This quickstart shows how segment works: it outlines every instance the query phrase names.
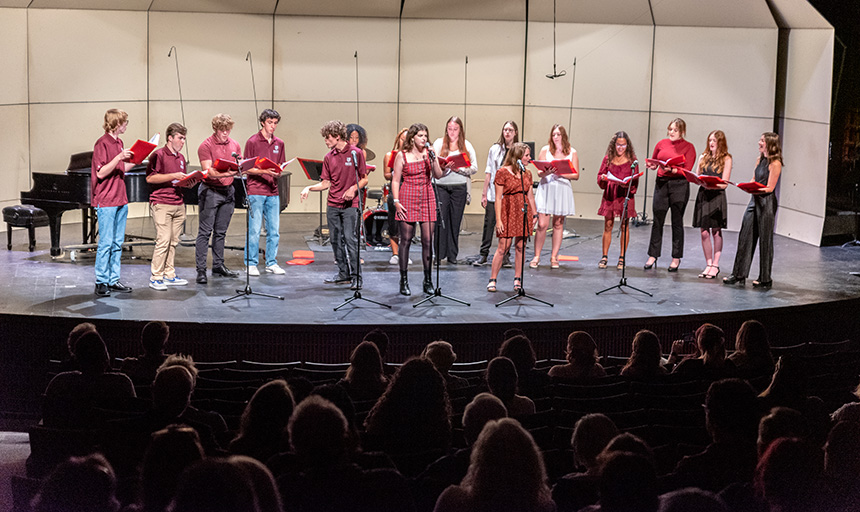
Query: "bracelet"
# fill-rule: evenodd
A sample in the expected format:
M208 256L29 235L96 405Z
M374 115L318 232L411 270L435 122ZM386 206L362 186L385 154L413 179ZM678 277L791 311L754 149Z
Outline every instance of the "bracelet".
M400 203L399 199L393 199L393 203Z

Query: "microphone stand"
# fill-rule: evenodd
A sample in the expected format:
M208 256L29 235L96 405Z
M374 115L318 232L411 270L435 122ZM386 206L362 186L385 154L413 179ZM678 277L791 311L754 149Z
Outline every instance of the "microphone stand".
M352 151L356 188L356 194L358 202L358 212L356 218L356 226L350 227L356 232L357 240L357 256L356 279L356 284L353 296L348 298L342 303L332 309L335 311L357 300L362 300L380 306L391 309L390 305L379 302L363 297L360 291L363 283L361 267L361 248L362 244L361 237L361 212L363 212L362 196L359 181L358 163L355 151ZM346 248L347 252L348 259L348 248Z
M444 223L441 210L441 203L438 192L437 185L434 179L430 179L436 201L436 205L437 221L434 229L436 285L434 292L412 306L415 308L429 301L431 305L439 305L431 300L437 297L444 298L470 307L470 303L450 296L444 295L441 290L440 281L440 270L441 258L439 253L440 247L440 223ZM427 148L431 159L435 160L436 156L428 143ZM433 173L431 163L431 178Z
M523 205L521 209L523 214L523 249L520 264L520 271L521 275L520 282L520 286L515 292L515 294L495 304L498 307L520 297L531 299L551 307L555 305L526 293L524 288L525 260L525 251L526 243L531 226L528 222L527 214L528 210L527 205L527 191L524 184L524 177L525 169L520 161L517 162L520 169L521 190L523 197ZM516 247L514 246L514 253L516 256ZM515 237L512 243L516 244ZM499 201L503 199L496 197Z
M235 299L242 297L259 296L284 300L283 296L276 295L257 292L254 292L250 286L250 277L249 270L250 266L246 263L245 267L246 279L246 283L244 289L237 289L235 295L222 300L222 303L226 303ZM240 178L245 194L244 204L247 212L246 219L246 235L245 252L247 253L249 249L250 229L250 219L251 213L250 202L246 183L247 177L247 172L245 181ZM240 163L239 156L234 157L238 167Z
M607 291L618 288L627 287L639 292L643 293L653 298L653 294L627 284L626 271L626 257L624 264L622 267L622 275L618 284L597 292L596 295L599 295ZM622 210L622 230L624 219L627 219L627 231L628 243L629 241L629 237L630 221L627 217L628 205L632 180L632 178L627 188ZM635 168L631 170L635 174ZM625 249L625 256L627 255L627 251Z

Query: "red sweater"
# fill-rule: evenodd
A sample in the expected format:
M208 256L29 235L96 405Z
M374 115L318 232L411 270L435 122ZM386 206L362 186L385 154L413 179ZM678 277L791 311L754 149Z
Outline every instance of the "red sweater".
M683 167L687 170L691 172L696 160L696 153L693 144L683 139L674 142L669 139L663 139L657 143L654 149L652 158L664 161L682 154L685 158L685 163ZM673 173L660 167L658 171L658 177L666 179L685 179L682 173Z

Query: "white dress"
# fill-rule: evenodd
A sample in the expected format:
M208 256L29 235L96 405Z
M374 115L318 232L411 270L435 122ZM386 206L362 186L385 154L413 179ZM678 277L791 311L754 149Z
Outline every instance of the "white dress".
M575 204L570 181L554 173L541 178L535 193L535 200L537 212L543 214L562 216L570 216L575 215ZM549 160L553 159L552 155L547 155L546 159Z

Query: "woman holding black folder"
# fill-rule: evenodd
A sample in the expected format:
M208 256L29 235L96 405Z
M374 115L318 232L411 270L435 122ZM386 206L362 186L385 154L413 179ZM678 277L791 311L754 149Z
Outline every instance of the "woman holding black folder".
M754 181L765 186L751 193L752 197L745 212L738 238L738 245L732 274L723 280L724 284L738 284L743 285L749 272L757 239L760 247L760 269L759 278L753 281L753 286L768 289L772 286L773 238L775 219L778 204L774 191L780 176L783 164L780 139L778 134L771 132L764 132L758 143L760 153L754 173Z
M570 180L578 180L579 175L578 170L579 164L577 152L571 145L565 128L559 124L554 124L547 145L540 150L538 161L569 160L572 173L560 173L554 166L538 172L540 180L535 197L538 219L535 237L535 256L529 264L530 268L538 268L542 249L544 244L551 217L553 228L550 262L552 269L559 268L558 256L563 236L565 217L575 214L574 198L570 184Z

